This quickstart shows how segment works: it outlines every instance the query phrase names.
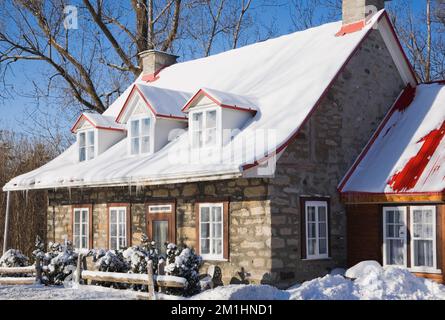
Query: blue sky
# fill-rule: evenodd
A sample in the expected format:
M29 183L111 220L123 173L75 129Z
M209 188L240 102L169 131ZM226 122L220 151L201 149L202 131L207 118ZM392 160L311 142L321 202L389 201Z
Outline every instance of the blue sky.
M0 129L8 129L20 132L28 131L33 122L29 117L36 117L36 100L26 96L32 86L32 82L46 81L41 75L46 74L47 66L40 62L27 61L14 64L9 75L7 80L9 88L13 88L17 93L3 101L0 102L0 110L1 114L0 123ZM291 32L293 29L291 17L290 1L285 0L273 1L280 6L266 6L262 7L257 14L258 24L268 24L272 21L275 21L276 31L277 36ZM422 12L425 0L412 0L412 4L414 12ZM69 129L70 121L74 121L73 116L65 117L63 126ZM50 108L45 108L45 101L40 101L39 106L42 110L47 110ZM269 0L256 0L257 5L272 1ZM59 110L53 111L49 110L53 114Z

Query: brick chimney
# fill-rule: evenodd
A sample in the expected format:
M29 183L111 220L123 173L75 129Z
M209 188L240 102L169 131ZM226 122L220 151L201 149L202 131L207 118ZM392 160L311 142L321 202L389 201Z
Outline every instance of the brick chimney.
M385 1L391 1L389 0L342 0L342 26L341 30L337 34L337 36L341 36L361 30L365 25L367 19L378 11L385 8Z
M156 80L158 74L162 69L172 65L176 63L178 56L170 54L165 52L154 50L147 50L140 53L139 52L139 56L141 60L142 66L142 80L150 82Z

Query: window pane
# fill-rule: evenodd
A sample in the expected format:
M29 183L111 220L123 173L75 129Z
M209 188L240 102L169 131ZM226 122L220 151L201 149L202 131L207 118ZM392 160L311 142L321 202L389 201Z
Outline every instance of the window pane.
M192 118L193 124L193 129L194 131L203 129L202 128L202 115L204 115L200 112L201 113L194 113Z
M139 138L133 138L131 141L131 154L139 154Z
M115 237L111 237L110 240L110 246L111 248L109 249L116 250L117 248L117 238Z
M80 234L80 224L77 224L77 222L74 226L74 233L75 237L78 237Z
M79 161L81 161L81 162L86 160L86 148L80 148L79 151Z
M75 210L74 213L74 222L76 223L80 223L80 210Z
M87 238L86 237L82 237L82 244L81 248L87 248L88 247L87 244Z
M404 263L404 241L402 240L397 239L397 240L393 239L391 240L387 240L387 263L391 265L403 265Z
M81 147L85 147L86 145L85 133L83 132L81 133L79 133L79 146Z
M201 226L201 237L204 238L209 238L210 236L210 224L208 223L202 223Z
M156 243L157 247L160 252L164 253L166 249L164 244L169 241L168 240L168 221L153 221L153 230L152 228L153 234L153 239Z
M308 226L308 238L315 238L316 236L316 224L314 223L309 223Z
M201 207L201 219L199 219L203 222L207 222L211 221L208 219L210 218L209 215L209 207Z
M324 238L326 238L327 234L326 236L326 223L322 222L324 223L319 223L319 237Z
M88 211L86 210L82 210L82 222L85 223L88 221L87 215L88 217Z
M324 207L318 207L318 218L319 222L323 222L326 221L326 208Z
M222 241L220 240L213 240L213 252L211 253L218 255L222 254Z
M142 147L141 153L149 153L150 151L150 137L146 136L142 138L142 144L141 149Z
M212 207L212 221L214 222L218 222L222 221L221 208L222 207Z
M94 146L94 142L95 138L94 131L88 131L87 136L88 134L88 145L90 146Z
M433 241L431 240L414 240L414 265L417 266L433 267L434 264L433 259Z
M117 236L117 224L111 224L110 227L110 235L113 236Z
M316 240L314 238L313 240L309 239L307 242L308 248L307 247L308 255L314 255L315 253Z
M117 211L113 209L114 210L110 210L110 222L111 224L115 224L117 221Z
M87 228L86 224L82 223L84 224L81 224L81 232L82 236L85 236L87 233Z
M207 111L206 118L206 127L209 128L215 128L216 126L216 111Z
M80 248L80 237L78 236L74 236L74 247L76 248Z
M126 210L122 209L120 210L119 211L119 220L121 223L125 223L126 217Z
M387 211L386 214L386 223L394 223L394 212L392 211Z
M200 244L201 254L209 254L210 252L210 240L206 239L201 239Z
M122 223L120 223L119 226L119 234L120 236L124 236L125 234L125 225Z
M316 208L311 206L307 207L307 213L308 211L307 218L308 222L313 222L317 221L315 219L315 212Z
M319 254L327 254L327 240L325 239L319 239Z
M217 238L221 238L222 236L222 225L221 223L218 223L214 224L214 236Z
M141 134L144 135L150 135L150 118L145 118L141 120L142 126Z
M135 120L131 121L131 132L130 132L132 137L138 137L139 135L139 120Z
M126 238L124 237L120 237L119 240L119 244L120 248L123 248L127 246L126 243Z

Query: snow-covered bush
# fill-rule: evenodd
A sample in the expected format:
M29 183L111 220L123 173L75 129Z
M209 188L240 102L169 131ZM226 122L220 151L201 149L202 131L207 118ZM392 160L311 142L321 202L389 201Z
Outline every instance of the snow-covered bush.
M24 267L29 265L29 259L18 250L13 249L9 249L0 259L0 267ZM4 276L12 277L10 276L17 277L21 277L30 276L26 274L10 274Z
M201 288L199 274L199 269L202 264L202 258L195 253L192 249L186 247L182 248L178 248L176 245L171 243L167 246L166 257L166 261L165 274L175 276L186 278L188 285L183 293L177 289L168 288L167 293L175 294L182 293L186 296L191 296L200 292Z
M74 250L73 245L69 241L64 245L50 242L48 245L48 252L44 253L40 248L40 244L33 254L35 257L39 255L43 267L42 282L46 284L55 285L62 285L67 278L72 275L76 268L77 264L78 254ZM36 246L38 243L36 240Z

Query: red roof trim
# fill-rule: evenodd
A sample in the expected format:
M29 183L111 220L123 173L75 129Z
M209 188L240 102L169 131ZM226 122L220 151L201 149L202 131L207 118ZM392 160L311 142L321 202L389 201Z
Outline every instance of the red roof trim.
M409 106L412 101L407 99L407 96L411 96L411 92L415 91L411 99L414 99L416 89L412 87L409 83L407 86L401 93L389 111L364 149L352 166L349 170L345 177L342 181L338 188L338 191L343 194L343 189L346 184L360 163L365 157L380 134L394 113L402 108L404 109L407 102Z
M98 126L92 121L84 114L81 114L73 126L70 131L73 133L75 133L78 125L82 119L83 118L91 124L94 128L103 130L120 131L125 131L127 130L123 129L108 127Z
M360 21L344 25L342 25L341 29L337 32L335 36L338 37L357 32L361 30L366 26L366 21L364 20L362 20Z
M171 115L166 115L157 113L156 111L148 101L142 92L138 87L136 83L132 89L127 98L121 110L116 119L116 122L120 122L122 116L124 112L128 105L128 104L132 97L135 91L137 91L147 106L151 111L154 115L155 117L159 117L172 119L179 120L187 120L187 117L183 117Z
M238 106L234 105L230 105L224 104L215 98L203 89L200 89L186 104L182 109L183 112L188 112L188 110L196 98L201 96L202 95L206 96L208 98L214 102L214 103L223 108L231 109L241 111L255 113L258 111L251 108Z
M293 135L270 155L267 155L261 159L256 161L252 164L247 164L243 166L243 170L247 170L257 166L267 160L275 154L278 154L294 141L299 134L302 128L307 122L311 117L321 103L324 98L338 77L344 69L363 43L371 33L372 29L369 29L366 34L362 39L357 45L356 47L346 60L337 73L333 78L315 104L310 112ZM380 22L381 18L386 18L388 20L391 30L395 33L394 29L389 19L389 16L385 10L379 18L377 22ZM412 71L411 65L407 58L399 42L398 42L402 52L406 60L406 62L410 67ZM395 38L398 40L397 35Z

